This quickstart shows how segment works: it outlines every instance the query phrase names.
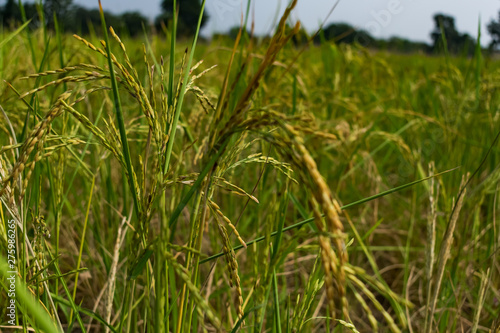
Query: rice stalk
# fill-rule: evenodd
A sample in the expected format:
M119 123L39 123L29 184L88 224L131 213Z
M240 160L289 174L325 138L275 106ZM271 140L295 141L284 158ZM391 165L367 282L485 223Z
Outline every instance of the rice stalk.
M292 320L291 328L296 332L301 332L303 327L305 323L305 319L308 313L319 290L323 287L324 281L320 276L320 264L319 264L321 256L318 255L316 259L310 275L309 275L303 296L299 294L297 298L295 309Z
M364 295L368 297L368 298L378 311L382 314L390 329L394 333L400 333L401 331L396 324L391 316L384 308L377 299L375 295L367 288L364 283L355 276L348 273L348 277L349 281L359 288L359 289Z
M165 250L164 256L172 266L178 276L182 279L186 286L189 290L197 305L197 310L202 318L205 315L215 328L219 330L222 328L221 323L217 316L215 314L213 310L201 295L200 290L191 282L191 278L185 268L180 265L176 260L172 254Z
M105 309L105 321L109 323L111 319L116 282L116 274L120 253L120 249L125 237L127 230L126 223L126 219L124 218L119 228L118 229L117 236L113 252L113 258L109 276L107 283L107 295ZM105 333L109 332L109 327L105 327Z
M227 231L223 224L220 222L221 216L226 217L220 212L220 208L214 203L209 201L211 210L213 211L213 215L217 224L220 236L221 236L227 264L230 277L230 283L231 287L235 287L238 296L238 300L236 304L238 316L241 320L244 314L242 304L243 306L243 299L239 275L238 274L238 264L228 236ZM229 221L228 225L232 227L233 232L236 234L238 239L245 244L241 239L241 238L234 227ZM225 217L226 224L228 219Z
M471 331L472 333L476 333L478 329L482 309L484 305L486 293L487 288L490 282L490 268L488 268L486 272L487 273L481 272L481 281L479 291L479 296L477 302L476 308L474 314L473 325Z
M359 292L350 284L350 289L353 293L356 299L363 309L365 313L364 313L368 318L368 320L371 326L372 332L376 333L377 331L378 333L378 322L376 318L375 318L371 309L366 302Z
M450 253L453 241L453 236L460 211L462 207L466 191L466 186L468 175L463 177L462 178L459 195L455 204L447 226L447 228L443 238L438 256L437 272L434 278L434 284L433 295L430 303L429 318L425 331L428 333L432 332L434 314L436 309L438 299L441 285L447 261L450 257Z
M349 318L345 286L346 281L345 276L344 267L348 262L348 256L344 241L345 237L342 224L339 217L340 207L333 198L331 192L317 168L317 166L304 144L302 137L289 125L285 124L285 129L293 136L292 143L297 152L295 152L296 156L304 167L310 177L314 187L311 190L315 199L319 204L325 214L326 228L319 222L319 213L315 208L316 224L319 230L327 231L333 235L333 242L337 251L336 256L329 246L330 241L327 241L324 236L320 236L320 244L323 250L322 254L325 269L332 272L335 276L337 286L335 289L331 276L325 280L327 285L328 297L332 307L332 317L335 318L334 307L333 300L335 296L334 290L337 289L338 296L341 300L341 309L345 318ZM332 265L329 270L327 265Z
M20 198L24 197L24 191L27 185L27 182L31 175L35 163L41 159L40 151L43 146L43 140L50 129L51 122L62 113L64 100L70 97L70 93L63 93L58 99L54 105L41 122L37 123L22 146L20 154L9 175L3 178L0 187L0 198L5 193L7 186L13 187L13 180L17 179L20 174L22 173L31 154L35 150L34 162L30 168L21 188L20 189ZM14 204L11 201L11 206Z
M243 239L241 237L235 226L231 223L230 219L225 216L222 212L220 208L216 203L209 199L208 198L208 202L210 206L210 207L217 217L219 219L224 221L230 228L233 232L240 243L242 245L246 248L247 246Z

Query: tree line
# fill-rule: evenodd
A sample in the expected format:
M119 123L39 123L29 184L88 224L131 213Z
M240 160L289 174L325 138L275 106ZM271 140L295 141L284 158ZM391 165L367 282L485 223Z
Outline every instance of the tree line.
M459 32L456 27L455 20L452 16L444 14L437 14L433 16L434 28L430 35L433 43L416 42L408 39L397 37L386 39L377 39L364 30L358 29L347 23L333 23L322 29L313 38L316 43L324 41L332 41L349 44L357 43L372 48L403 52L416 52L441 53L446 49L449 53L470 55L474 52L476 40L468 34ZM83 34L87 34L100 28L100 17L98 9L89 9L73 4L71 0L43 0L43 2L22 4L20 0L7 0L4 6L0 7L0 22L5 26L12 27L26 19L31 19L30 25L34 28L40 26L42 19L48 28L54 28L54 16L58 21L65 31ZM147 18L138 12L126 12L120 15L105 12L107 22L118 31L134 36L141 34L145 28L147 32L152 28L159 32L166 32L173 17L173 0L162 0L161 5L161 11L154 21L150 22ZM177 0L178 14L177 30L179 35L189 36L193 34L197 25L201 4L201 0ZM500 45L500 11L497 20L492 20L487 26L487 30L492 38L490 49L495 51ZM309 35L303 30L293 39L296 44L304 43L309 40ZM234 37L240 28L231 28L227 34ZM202 20L202 27L207 21L209 16L205 13Z
M32 3L24 3L19 0L7 0L5 4L0 7L0 25L13 28L26 20L31 20L30 27L34 29L40 27L42 23L50 29L54 29L54 17L58 18L57 22L65 31L80 34L88 34L93 31L99 31L101 26L99 9L95 8L91 9L74 4L72 0L45 0ZM106 22L116 30L131 36L136 36L142 34L144 30L149 31L153 28L159 31L166 31L169 23L173 16L172 10L173 6L173 0L164 0L161 4L161 12L152 24L149 19L137 11L115 14L105 11ZM198 16L201 9L200 0L188 0L182 2L182 6L178 6L178 34L183 35L189 35L193 34L198 21ZM203 18L203 24L208 20L206 13Z
M0 7L0 19L3 25L9 27L13 27L24 21L25 19L30 20L30 27L36 29L42 25L42 21L45 26L50 29L54 28L56 18L59 25L64 31L82 34L88 34L93 31L100 30L101 25L99 9L89 9L72 3L72 0L44 0L43 2L29 3L25 3L15 0L7 0L4 6ZM149 20L138 12L126 12L120 15L113 14L105 11L106 21L118 31L124 31L133 36L140 34L143 30L143 25L149 29Z
M303 28L293 38L294 44L301 44L308 43L311 38L315 44L319 44L326 41L333 41L338 44L358 44L369 48L408 53L418 52L429 53L439 53L448 52L452 54L457 54L470 55L474 53L478 41L467 33L462 33L457 30L454 17L440 13L433 15L434 27L430 34L432 42L430 43L413 41L405 38L397 37L391 37L387 39L379 39L374 37L367 31L363 29L359 29L347 23L342 22L338 23L332 23L321 29L317 33L311 36ZM494 20L490 21L487 26L487 30L492 39L488 47L490 51L496 51L500 46L500 11L498 17L498 21ZM229 30L229 36L235 38L239 28L235 27Z
M377 39L364 30L358 30L354 27L346 23L332 23L321 31L315 38L316 43L322 40L334 40L338 43L344 43L348 44L357 43L367 47L410 53L411 52L440 53L446 50L450 53L455 54L464 54L469 55L474 53L476 41L473 37L466 33L462 33L457 30L455 23L455 19L451 16L439 13L433 16L434 23L434 27L430 34L432 43L418 42L399 37L392 37L388 39Z

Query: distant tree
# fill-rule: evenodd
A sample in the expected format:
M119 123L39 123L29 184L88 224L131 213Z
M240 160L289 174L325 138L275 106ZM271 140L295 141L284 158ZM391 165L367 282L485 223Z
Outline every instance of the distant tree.
M455 21L453 17L442 14L437 14L433 17L435 25L434 29L431 34L431 37L433 41L433 51L443 51L444 49L443 32L444 34L444 38L446 41L449 52L455 52L455 51L459 37L459 33L455 26Z
M95 29L95 30L100 31L101 29L101 21L99 9L89 9L79 6L75 6L70 13L70 24L66 26L66 30L72 31L81 34L88 34ZM115 28L118 30L122 23L118 17L104 10L106 24Z
M6 4L1 8L0 12L2 19L3 24L8 26L15 23L15 21L19 21L20 19L20 11L16 1L14 0L7 0Z
M22 22L21 11L16 0L7 0L5 5L0 8L0 20L5 26L12 27L18 23ZM39 19L38 14L36 9L37 5L33 3L23 4L24 9L27 19L32 19L30 26L32 28L36 28L39 24Z
M350 44L354 43L356 34L356 29L349 24L345 23L333 23L323 29L324 37L327 40L333 40L339 43L345 43Z
M495 49L496 47L500 45L500 11L498 14L498 21L493 20L487 25L487 29L492 39L490 46L491 49Z
M54 15L57 16L57 20L60 22L64 22L65 24L69 23L69 14L72 8L72 0L45 0L43 4L44 13L45 17L45 21L47 22L48 27L53 28L54 20Z
M291 40L292 42L295 46L304 45L308 43L310 39L309 35L302 25L301 25L298 31L292 36ZM288 34L290 33L295 29L295 25L290 25L292 24L287 23L285 27L285 31L287 35Z
M180 35L191 35L195 33L201 8L201 4L200 0L184 0L176 2L178 14L177 30ZM155 24L160 31L161 29L161 25L162 21L166 26L172 19L174 14L173 11L173 0L163 0L161 4L162 13L156 18ZM208 16L204 10L201 26L203 26L208 20Z
M240 30L240 26L234 26L229 29L228 34L229 37L234 40L236 39L238 34ZM250 31L247 30L246 32L249 37L250 35ZM244 33L243 31L242 34Z
M461 52L465 55L470 55L474 54L475 50L475 47L477 43L477 40L473 37L466 33L460 36L460 41L459 39L460 47L459 53L460 52Z
M53 28L54 20L54 14L60 23L64 28L64 30L80 34L88 34L92 31L96 30L100 31L101 23L100 13L98 9L90 9L72 4L72 0L44 0L43 6L45 22L49 28ZM138 12L126 12L121 15L115 15L105 11L106 23L120 33L126 32L131 36L135 36L143 32L143 24L147 29L149 26L148 19ZM0 17L4 25L8 25L21 22L21 12L16 0L7 0L6 4L0 8ZM33 3L23 4L27 19L32 19L30 26L32 29L39 27L39 16L37 10L37 5Z
M385 45L384 45L387 50L405 53L420 52L426 52L429 47L426 43L419 42L415 42L404 38L396 37L391 37L389 40L385 41Z
M339 44L343 43L348 44L358 43L364 46L371 45L375 40L367 31L360 29L359 30L347 23L332 23L322 30L319 35L315 39L316 43L321 41L322 39L327 40L332 40Z
M30 20L31 18L31 22L29 26L33 29L39 28L40 24L40 19L39 14L37 9L38 5L35 3L28 3L24 4L23 2L24 11L27 19ZM17 21L21 22L23 20L22 19L20 11L18 15Z
M455 19L451 16L440 14L436 14L434 17L435 27L431 34L433 42L432 50L435 52L440 52L444 51L444 43L443 36L446 41L448 51L455 54L463 52L469 54L474 50L475 41L469 34L462 34L455 28Z
M126 12L119 16L119 18L122 24L122 29L126 29L131 36L137 36L143 32L143 25L147 29L149 25L148 19L138 12Z

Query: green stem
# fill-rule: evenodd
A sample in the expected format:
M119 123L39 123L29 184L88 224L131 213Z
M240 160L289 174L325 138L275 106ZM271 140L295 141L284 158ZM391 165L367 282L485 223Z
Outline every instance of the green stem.
M373 200L384 196L407 188L416 184L458 169L458 167L415 181L386 191L385 191L370 197L362 199L358 201L348 204L339 208L342 210ZM282 231L283 232L295 229L314 221L315 217L312 217L299 222L290 226L283 228ZM200 265L201 264L211 261L224 255L224 252L221 252L200 261ZM247 246L251 245L251 244L260 242L266 239L266 237L262 236L246 243ZM242 244L237 246L233 247L233 251L238 251L244 247ZM280 233L278 231L274 231L269 236L274 237Z
M173 0L173 9L172 13L174 13L172 21L171 42L169 69L168 95L168 106L172 106L174 100L173 96L174 84L174 78L175 58L176 30L177 26L176 11L176 0Z
M131 189L136 216L140 218L140 208L139 201L136 190L136 185L134 180L134 176L127 136L126 133L121 103L115 73L113 69L113 64L111 54L110 46L104 14L100 0L99 1L100 13L103 33L106 46L106 50L112 88L115 109L122 145L123 152L128 174L129 185Z
M179 120L180 112L182 107L183 101L187 86L190 72L191 64L194 57L194 53L196 46L198 38L204 11L205 4L206 0L203 0L202 3L196 31L186 69L184 75L183 81L179 95L179 98L175 112L173 122L171 125L171 135L168 140L165 163L164 168L164 175L168 172L170 160L174 142L178 120Z

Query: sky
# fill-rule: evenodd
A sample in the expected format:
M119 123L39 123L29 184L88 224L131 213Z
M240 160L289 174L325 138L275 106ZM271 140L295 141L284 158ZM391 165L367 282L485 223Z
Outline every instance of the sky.
M328 18L327 15L335 4L335 0L300 0L292 16L295 20L300 20L302 24L308 31L313 32L327 19L326 24L333 22L346 22L358 28L368 30L374 37L383 38L394 36L402 37L417 41L430 42L430 33L434 26L432 16L439 12L454 16L457 29L461 32L467 32L476 39L480 19L482 35L481 41L484 46L490 41L486 28L487 23L494 19L498 20L498 13L500 9L500 0L345 0L340 0L337 6ZM206 10L211 17L201 33L207 36L214 32L223 32L240 23L241 15L246 6L247 0L207 0ZM282 13L289 0L252 0L251 17L254 17L256 34L265 34L270 32L278 13ZM102 0L104 8L113 12L118 13L125 11L139 11L152 19L159 14L161 0ZM97 0L74 0L74 3L85 6L97 7Z

